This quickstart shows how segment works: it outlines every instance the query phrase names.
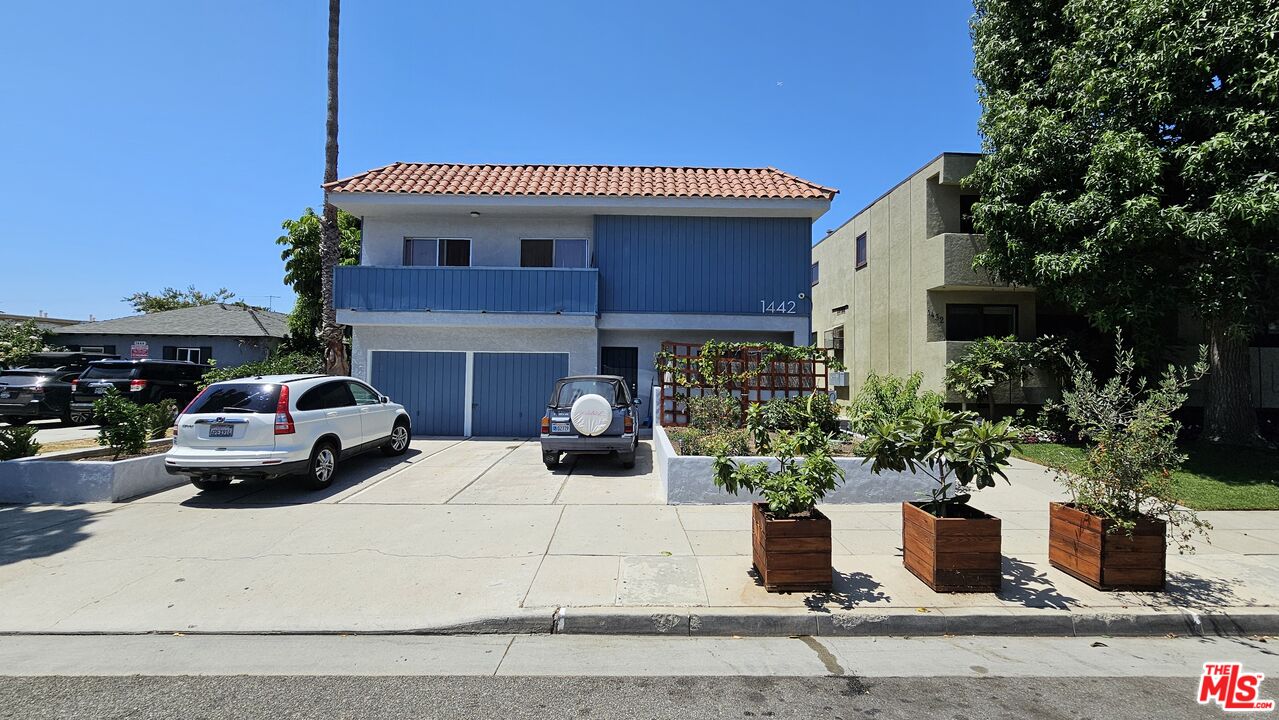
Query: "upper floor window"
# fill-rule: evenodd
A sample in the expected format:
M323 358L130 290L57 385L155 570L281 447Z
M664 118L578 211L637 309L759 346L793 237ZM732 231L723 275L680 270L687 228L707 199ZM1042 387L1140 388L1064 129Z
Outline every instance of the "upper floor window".
M960 233L969 234L973 234L978 232L974 225L973 206L979 199L979 195L960 195Z
M946 341L960 341L975 340L985 337L1004 337L1017 335L1018 319L1018 307L1014 305L953 304L946 304Z
M811 285L814 286L819 283L819 263L812 263L810 267L810 275Z
M868 264L868 257L867 246L868 242L867 233L861 233L856 237L855 246L855 268L860 269L864 267Z
M408 266L447 267L445 266L464 267L470 266L470 240L454 238L405 238L404 253L404 265Z
M541 267L580 268L589 266L586 239L534 239L521 239L521 267Z

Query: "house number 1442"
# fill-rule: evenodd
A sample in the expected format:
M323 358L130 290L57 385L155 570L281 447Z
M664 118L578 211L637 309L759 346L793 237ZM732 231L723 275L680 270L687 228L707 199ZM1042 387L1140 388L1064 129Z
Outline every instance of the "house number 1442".
M779 314L796 314L796 301L786 300L775 302L769 302L761 299L761 312L766 314L770 313Z

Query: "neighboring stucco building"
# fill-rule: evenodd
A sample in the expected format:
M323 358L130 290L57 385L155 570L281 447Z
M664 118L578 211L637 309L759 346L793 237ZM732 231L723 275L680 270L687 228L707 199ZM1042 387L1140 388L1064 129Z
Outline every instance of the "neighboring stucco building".
M918 371L923 374L924 387L942 391L946 363L958 357L972 340L986 335L1015 335L1024 341L1036 337L1036 297L1033 289L995 283L983 272L974 270L971 263L983 240L972 231L971 206L977 196L959 186L962 179L971 173L980 155L967 153L943 153L863 209L812 248L813 331L818 345L834 349L848 367L850 387L839 390L841 399L848 399L871 370L904 377ZM1015 402L1040 402L1045 388L1034 378Z
M287 336L287 314L230 304L213 304L80 324L58 328L53 341L71 350L96 351L117 354L124 358L140 358L182 360L206 364L213 358L219 366L228 367L263 359Z
M625 376L637 387L643 421L649 422L654 359L662 341L751 340L807 344L809 336L808 262L812 221L826 212L836 191L771 168L733 169L661 167L393 164L326 185L328 201L362 218L361 265L336 269L338 322L352 326L352 371L409 408L418 435L533 436L555 379L566 374L606 373Z

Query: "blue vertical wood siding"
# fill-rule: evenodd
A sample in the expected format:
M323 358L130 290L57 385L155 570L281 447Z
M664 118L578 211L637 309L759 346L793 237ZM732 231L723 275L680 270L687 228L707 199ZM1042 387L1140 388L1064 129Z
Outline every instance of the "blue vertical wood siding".
M473 397L472 434L476 436L531 437L538 435L540 423L555 381L568 374L568 353L475 353L473 372Z
M805 218L749 218L626 216L600 215L595 218L596 257L601 279L599 304L600 312L757 314L771 303L795 301L795 315L810 316L811 222Z
M466 355L460 352L403 352L373 351L370 376L372 386L396 402L404 405L411 418L413 434L420 435L462 436L464 430Z
M430 311L596 314L598 298L598 271L594 268L509 268L348 266L336 268L335 277L335 306L341 309L376 311Z

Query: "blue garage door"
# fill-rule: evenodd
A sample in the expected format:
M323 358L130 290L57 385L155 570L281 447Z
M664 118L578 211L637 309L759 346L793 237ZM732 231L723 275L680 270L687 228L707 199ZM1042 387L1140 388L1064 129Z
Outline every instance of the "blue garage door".
M539 424L555 381L568 373L568 353L476 353L474 357L472 434L476 436L530 437L538 435Z
M376 351L372 353L371 382L373 386L396 402L404 405L411 418L413 434L420 435L462 436L464 431L466 355L460 352L402 352Z

